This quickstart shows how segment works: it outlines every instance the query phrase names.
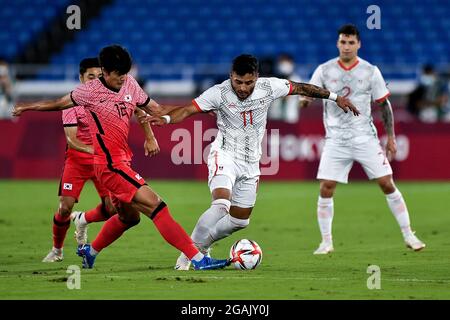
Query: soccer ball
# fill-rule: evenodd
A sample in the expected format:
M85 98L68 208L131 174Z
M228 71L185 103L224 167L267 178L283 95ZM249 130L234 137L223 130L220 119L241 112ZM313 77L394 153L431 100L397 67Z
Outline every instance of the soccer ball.
M255 241L246 239L242 239L235 242L232 246L230 250L230 258L232 259L232 263L235 269L244 270L254 269L261 263L262 259L262 251L259 245Z

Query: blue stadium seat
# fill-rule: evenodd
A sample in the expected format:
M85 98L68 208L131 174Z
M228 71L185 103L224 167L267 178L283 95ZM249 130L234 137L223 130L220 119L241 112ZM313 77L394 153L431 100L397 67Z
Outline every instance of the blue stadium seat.
M305 64L321 63L337 55L336 42L336 30L342 23L353 22L360 28L363 45L361 52L362 57L375 63L386 64L392 63L416 65L429 61L448 62L450 49L450 1L430 0L425 3L411 0L394 2L387 0L376 1L382 10L382 30L370 30L366 28L366 9L373 1L363 0L350 4L345 0L316 0L312 3L287 0L274 0L262 2L257 0L216 0L212 1L186 0L145 1L135 0L121 1L117 0L104 8L100 15L91 21L88 28L81 30L74 40L52 58L52 63L72 63L87 54L91 55L103 45L111 43L119 43L127 46L136 61L141 64L160 63L186 63L194 66L203 63L228 63L237 53L248 52L263 57L288 52L298 61ZM30 38L30 34L42 29L49 20L43 17L24 26L13 19L21 9L27 17L33 10L24 10L27 0L20 0L0 12L0 26L4 26L2 19L8 19L10 25L26 29L25 36L15 37L16 50L11 55L19 52L19 43ZM52 14L56 13L65 0L51 1L60 5L44 5L45 0L35 0ZM0 30L0 40L9 38Z

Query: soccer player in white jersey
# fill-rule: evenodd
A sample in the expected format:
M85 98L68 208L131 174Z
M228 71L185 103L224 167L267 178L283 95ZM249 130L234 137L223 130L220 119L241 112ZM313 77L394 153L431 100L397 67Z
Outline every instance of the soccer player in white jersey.
M259 162L261 155L261 145L265 130L268 109L274 100L290 95L302 95L336 101L336 112L344 114L350 110L354 115L358 115L358 111L347 98L338 96L334 93L316 86L277 78L258 78L258 62L256 58L250 55L240 55L234 59L229 79L208 89L189 106L177 109L160 118L150 118L151 124L162 125L168 123L177 123L190 116L197 113L214 111L217 115L218 134L212 145L208 160L209 175L208 182L212 197L211 207L205 211L198 221L191 236L194 242L202 252L207 252L212 243L228 236L234 232L249 226L249 218L256 200L257 189L260 173ZM175 268L179 270L188 270L191 261L181 254L177 261Z
M310 83L333 91L352 100L362 114L358 117L350 117L346 114L336 112L335 103L331 101L323 101L323 113L326 136L317 176L320 181L320 194L317 206L317 217L322 237L322 241L314 254L328 254L334 250L332 241L333 197L337 182L348 183L348 176L354 161L360 162L369 179L375 179L384 193L389 207L400 227L407 247L417 251L424 248L425 244L416 237L411 229L409 214L403 196L394 184L391 167L388 160L394 157L397 149L394 129L393 112L388 97L389 93L382 75L377 67L357 56L358 50L361 46L359 32L354 25L349 24L341 27L338 31L337 47L339 51L339 57L330 60L318 66L312 76ZM371 101L377 102L381 109L383 123L387 136L386 153L381 147L371 114ZM301 106L305 107L310 103L311 99L301 97Z

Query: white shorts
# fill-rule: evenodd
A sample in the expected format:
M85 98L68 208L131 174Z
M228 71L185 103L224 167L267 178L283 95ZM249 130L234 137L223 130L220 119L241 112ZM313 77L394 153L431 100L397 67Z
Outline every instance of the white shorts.
M392 174L392 169L381 145L377 138L372 138L366 142L347 146L338 144L329 139L326 140L323 150L317 175L317 179L330 180L344 183L348 183L348 175L352 167L354 161L360 163L369 179L374 179Z
M251 163L246 163L235 159L224 151L212 151L211 152L208 158L208 171L209 169L208 184L211 192L217 188L225 188L231 190L231 205L243 208L250 208L254 206L256 201L257 191L260 173L259 162Z

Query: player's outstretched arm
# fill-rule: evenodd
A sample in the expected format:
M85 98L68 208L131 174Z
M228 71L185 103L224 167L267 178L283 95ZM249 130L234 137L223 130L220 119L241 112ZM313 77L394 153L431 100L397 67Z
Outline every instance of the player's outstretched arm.
M144 151L146 156L151 155L149 156L154 156L160 152L160 148L152 130L152 129L148 121L140 121L142 117L146 118L147 114L146 112L138 108L136 108L134 113L139 123L145 134Z
M180 108L177 106L170 106L162 105L158 104L155 100L151 99L150 99L146 106L138 106L139 108L143 110L150 115L154 117L159 117L163 115L165 115L169 113L175 109Z
M145 120L148 121L153 125L157 125L160 126L171 123L178 123L191 116L195 114L200 112L197 107L192 104L188 106L184 107L177 107L172 111L168 114L160 117L149 117Z
M23 112L30 111L57 111L69 108L74 106L70 94L68 94L58 99L34 102L30 103L20 103L15 106L12 112L13 116L20 116Z
M292 87L291 95L300 95L313 98L328 99L335 101L338 107L342 109L346 114L350 110L356 116L360 114L359 110L351 103L349 99L339 96L333 93L326 89L310 84L303 83L299 83L291 81Z
M84 143L77 138L77 127L75 126L73 127L64 127L64 130L68 146L73 149L81 152L90 154L94 154L93 146L84 144Z
M392 107L390 101L387 99L380 103L382 115L382 119L383 125L387 135L386 155L390 161L394 158L397 150L394 127L394 119Z

